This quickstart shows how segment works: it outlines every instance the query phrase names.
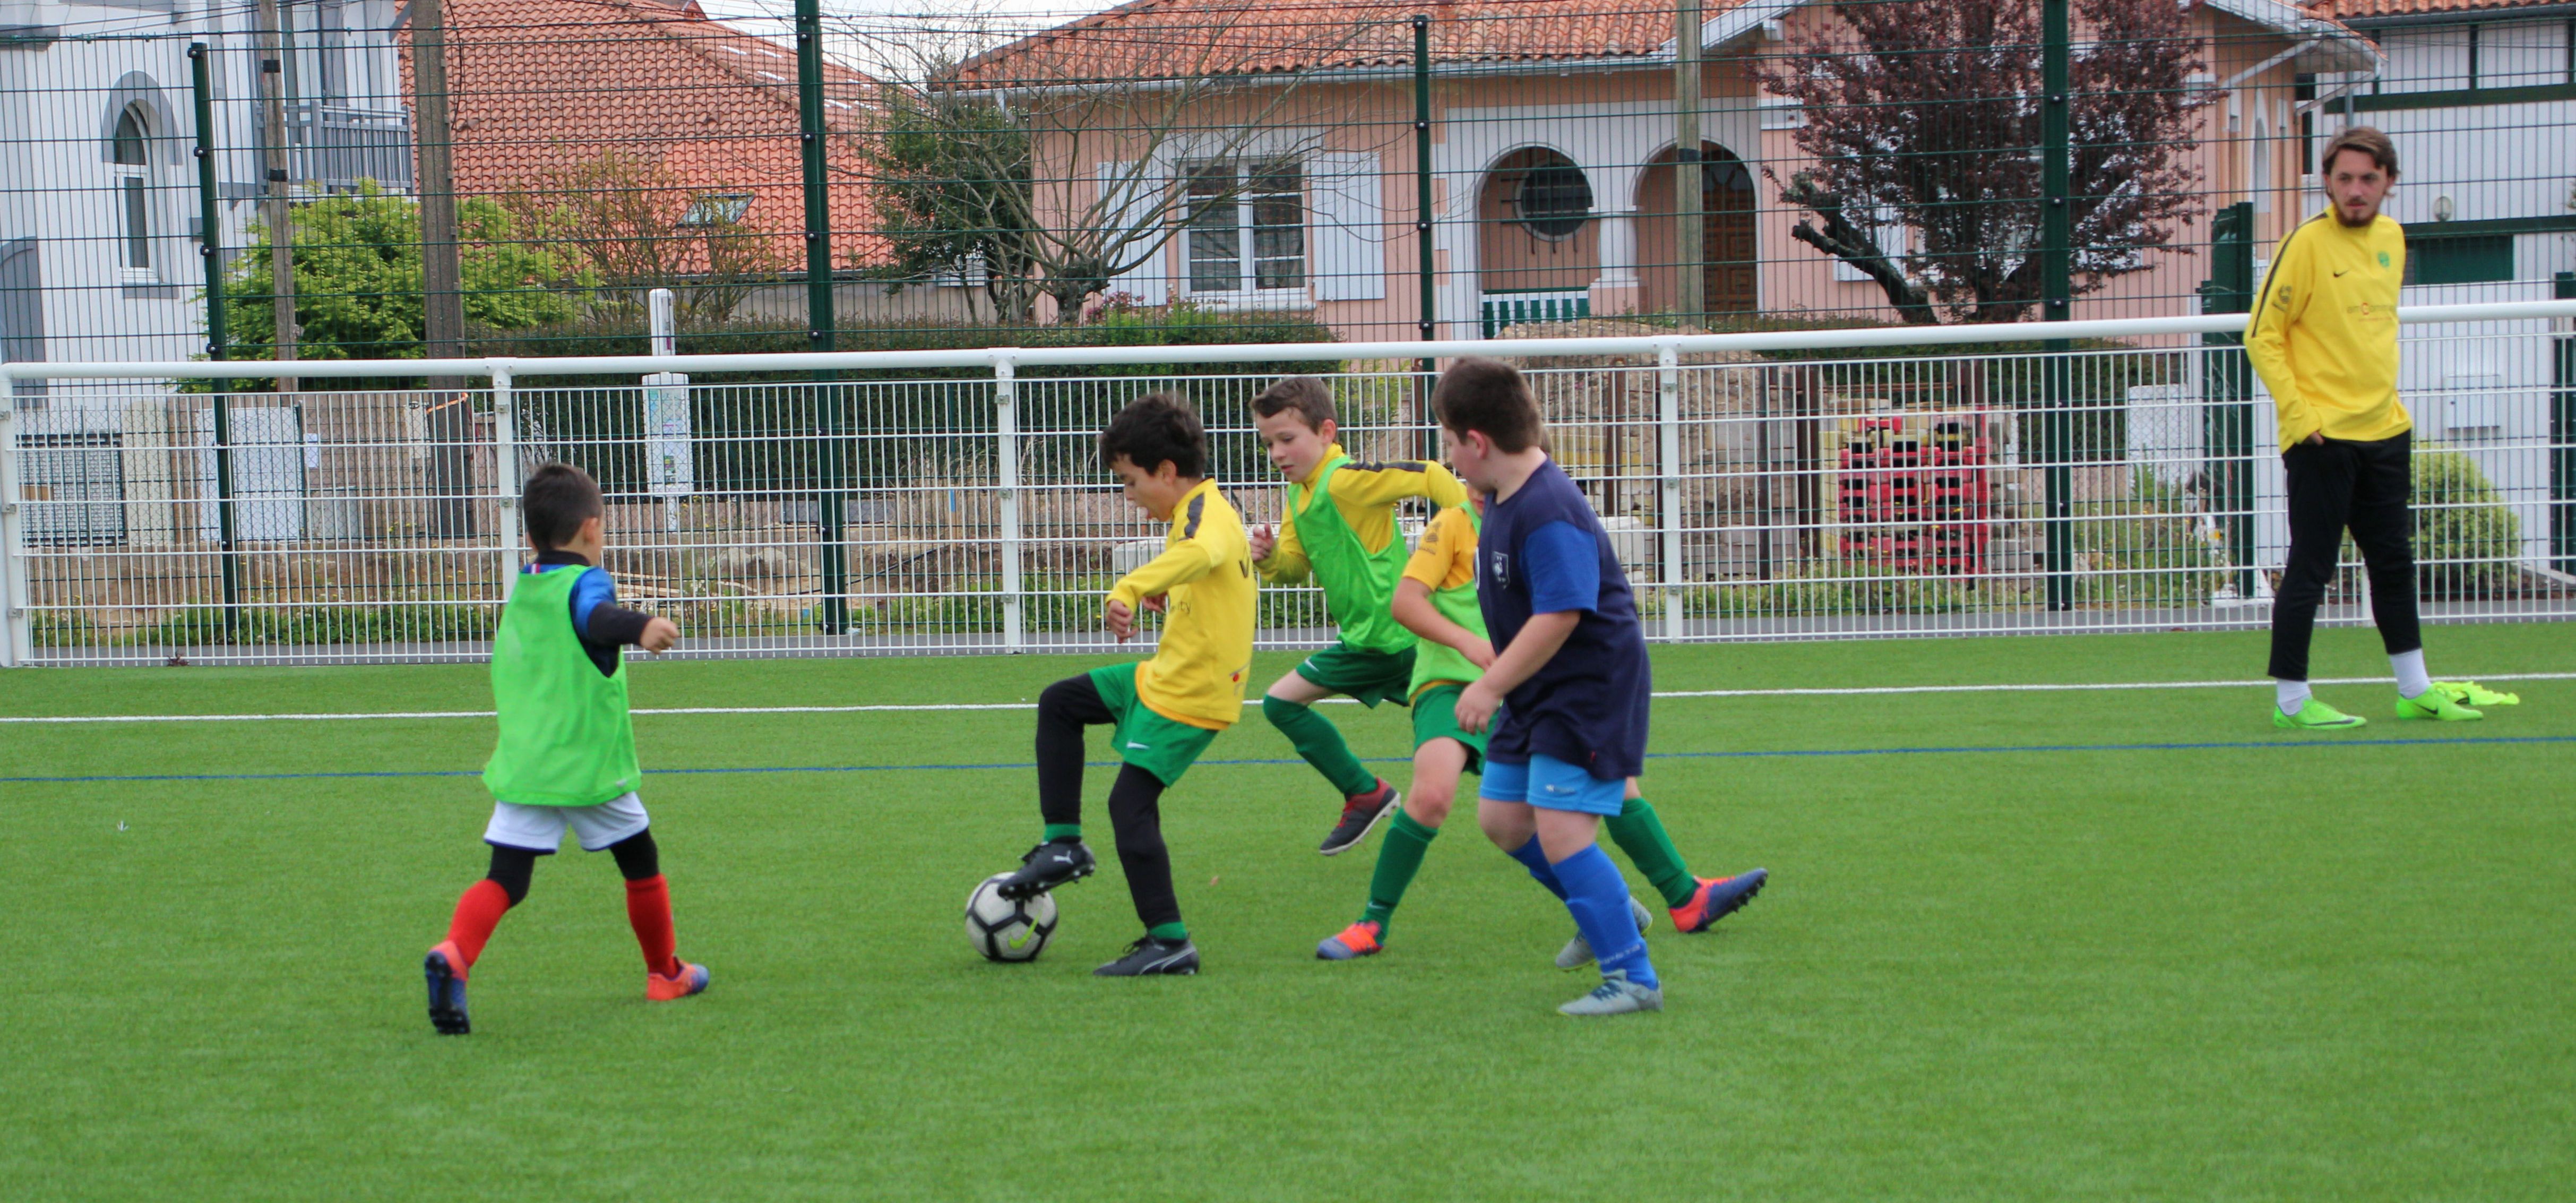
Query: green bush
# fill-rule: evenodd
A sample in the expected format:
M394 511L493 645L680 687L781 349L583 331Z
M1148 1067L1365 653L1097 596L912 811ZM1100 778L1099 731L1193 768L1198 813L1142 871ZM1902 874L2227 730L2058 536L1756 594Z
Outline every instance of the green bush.
M2458 599L2490 596L2511 590L2520 580L2521 534L2517 515L2502 502L2498 492L2470 455L2454 450L2425 447L2412 454L2413 555L2418 565L2418 593L2426 599ZM2357 562L2358 556L2347 534L2341 551L2345 562Z
M423 643L489 640L497 626L498 605L433 602L413 605L285 606L247 604L235 607L233 625L227 630L223 608L210 606L186 608L126 633L118 642L131 646L283 645L302 646L344 644Z
M104 631L84 611L35 609L28 612L29 639L32 646L55 648L100 646L107 642Z

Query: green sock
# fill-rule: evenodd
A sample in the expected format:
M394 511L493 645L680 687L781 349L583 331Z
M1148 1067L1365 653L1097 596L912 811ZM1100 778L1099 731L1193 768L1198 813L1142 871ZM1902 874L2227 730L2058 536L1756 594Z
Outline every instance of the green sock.
M1309 707L1272 696L1264 696L1262 707L1265 717L1290 740L1299 754L1345 796L1364 794L1376 788L1377 777L1353 755L1335 725Z
M1370 888L1370 900L1360 919L1364 922L1374 921L1381 925L1381 936L1391 921L1391 916L1417 872L1431 843L1440 829L1421 825L1400 809L1392 818L1377 858Z
M1188 939L1188 932L1184 923L1174 922L1156 925L1148 929L1148 935L1158 940L1179 941Z
M1065 839L1079 840L1082 833L1080 824L1051 824L1045 824L1043 839L1049 842Z
M1699 888L1652 806L1640 797L1625 799L1621 814L1604 821L1613 839L1667 902L1668 908L1687 905Z

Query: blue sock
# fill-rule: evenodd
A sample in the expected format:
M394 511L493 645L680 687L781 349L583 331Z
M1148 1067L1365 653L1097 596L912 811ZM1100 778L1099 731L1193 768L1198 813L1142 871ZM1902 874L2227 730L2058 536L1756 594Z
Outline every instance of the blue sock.
M1630 980L1650 988L1660 987L1629 904L1631 898L1625 881L1614 862L1596 845L1587 845L1584 849L1552 865L1553 871L1564 887L1567 906L1604 972L1624 970Z
M1535 880L1561 901L1568 897L1567 891L1545 857L1539 841L1534 836L1518 849L1512 850L1506 854L1524 865Z

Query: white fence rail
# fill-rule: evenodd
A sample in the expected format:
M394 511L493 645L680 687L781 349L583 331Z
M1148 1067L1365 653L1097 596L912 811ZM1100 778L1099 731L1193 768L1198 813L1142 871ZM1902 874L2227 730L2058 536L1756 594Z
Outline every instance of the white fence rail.
M1068 650L1102 645L1097 604L1109 581L1153 551L1159 531L1120 501L1092 453L1096 429L1120 404L1158 388L1189 395L1208 421L1215 472L1253 521L1276 520L1282 491L1253 439L1244 403L1270 380L1239 365L1324 363L1355 455L1389 460L1431 453L1419 359L1504 354L1523 365L1549 416L1553 452L1594 498L1659 640L1775 639L2261 625L2286 540L2271 405L2229 339L2239 315L2137 321L1606 339L301 364L302 393L192 391L256 364L0 364L0 379L49 382L0 421L0 662L11 664L402 661L480 658L521 555L514 492L526 468L553 458L585 466L610 492L610 564L628 601L675 617L693 655L732 656ZM2419 572L2430 618L2456 621L2576 618L2576 301L2404 309L2405 396L2416 421ZM1264 591L1264 644L1307 645L1328 637L1327 616L1311 588ZM2346 574L2325 620L2365 621L2357 575ZM433 394L415 383L430 374L472 379L474 388Z

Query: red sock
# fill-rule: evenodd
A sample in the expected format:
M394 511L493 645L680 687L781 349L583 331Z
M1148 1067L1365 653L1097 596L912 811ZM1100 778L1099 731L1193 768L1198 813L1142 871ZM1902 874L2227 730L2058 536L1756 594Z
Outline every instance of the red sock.
M675 955L676 944L666 880L661 874L649 878L626 882L628 915L649 972L671 977L679 973L679 964Z
M498 882L486 878L477 882L462 894L456 906L447 937L466 961L466 965L455 967L461 975L477 960L496 926L512 904L506 889Z

